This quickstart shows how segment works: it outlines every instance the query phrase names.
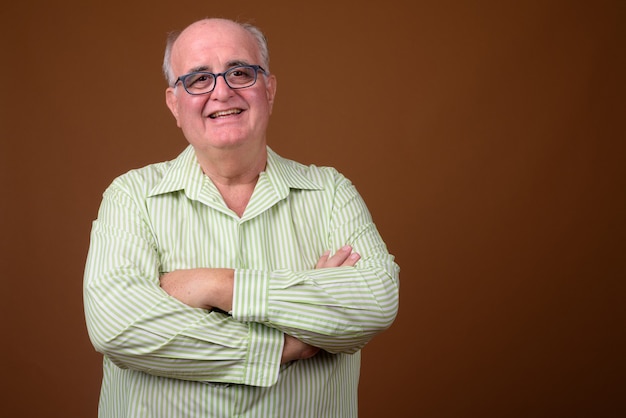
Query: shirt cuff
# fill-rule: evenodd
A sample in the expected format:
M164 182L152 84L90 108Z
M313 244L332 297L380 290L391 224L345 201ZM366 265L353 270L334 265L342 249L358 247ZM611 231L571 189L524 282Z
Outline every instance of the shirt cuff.
M280 331L263 325L258 323L249 323L250 331L250 340L247 358L247 366L245 370L244 384L253 386L268 387L276 384L280 371L282 354L284 342L284 334Z
M233 299L232 306L232 317L237 320L243 322L268 323L268 303L269 273L258 270L236 269L234 277Z

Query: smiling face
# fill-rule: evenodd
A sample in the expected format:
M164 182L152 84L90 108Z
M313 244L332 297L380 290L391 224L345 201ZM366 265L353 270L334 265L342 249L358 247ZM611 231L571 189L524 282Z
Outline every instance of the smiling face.
M245 146L255 147L264 150L266 141L265 134L272 109L276 88L276 81L273 75L266 76L259 70L257 82L251 87L233 90L227 86L223 77L217 77L215 89L210 93L196 96L188 94L180 83L166 90L166 102L189 143L193 145L197 152L209 152L213 149L229 149ZM206 71L220 74L237 65L262 65L262 60L256 40L249 32L234 22L216 19L211 19L194 23L182 32L172 47L171 64L173 74L177 77L196 71Z

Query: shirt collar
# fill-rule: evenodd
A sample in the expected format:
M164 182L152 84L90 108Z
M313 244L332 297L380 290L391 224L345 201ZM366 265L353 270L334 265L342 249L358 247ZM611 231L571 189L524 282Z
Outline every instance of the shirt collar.
M283 197L287 195L290 189L319 190L324 189L321 184L309 175L309 168L294 161L286 159L280 156L268 147L268 155L267 164L265 172L269 181L275 188L278 195Z
M178 157L171 161L161 180L149 192L148 197L184 190L186 195L197 201L205 181L210 180L204 174L197 160L193 147L189 145ZM291 189L319 190L324 189L322 185L308 174L308 167L298 163L281 157L267 146L268 158L265 173L266 178L275 189L278 196L285 197Z
M169 167L165 171L163 176L149 192L148 197L184 190L189 197L195 199L201 190L204 179L204 175L197 160L193 147L189 144L185 149L178 157L168 163Z

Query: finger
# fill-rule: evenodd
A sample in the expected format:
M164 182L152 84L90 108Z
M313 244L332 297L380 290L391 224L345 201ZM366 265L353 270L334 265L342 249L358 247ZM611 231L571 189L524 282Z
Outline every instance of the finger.
M356 253L357 252L352 252L341 265L343 267L353 267L360 259L360 254Z
M322 255L318 261L315 267L317 269L324 268L326 263L327 263L330 253L330 250L326 250Z
M324 266L325 267L338 267L343 265L349 257L352 252L352 247L347 245L338 250L333 256L328 259Z

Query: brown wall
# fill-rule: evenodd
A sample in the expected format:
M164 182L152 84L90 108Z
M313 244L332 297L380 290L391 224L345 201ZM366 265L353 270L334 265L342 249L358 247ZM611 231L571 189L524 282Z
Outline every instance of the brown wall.
M160 66L165 33L208 15L253 20L267 32L272 53L272 69L279 79L278 99L270 129L270 145L281 154L304 162L335 166L351 178L365 197L382 234L401 266L401 310L395 326L366 346L360 391L361 417L495 417L614 416L607 411L623 408L624 346L625 211L624 46L624 1L362 1L274 2L120 1L93 2L10 2L2 7L0 122L2 319L2 416L13 417L95 417L102 361L87 339L82 310L82 276L90 228L105 187L116 176L132 168L174 157L186 144L165 106Z

